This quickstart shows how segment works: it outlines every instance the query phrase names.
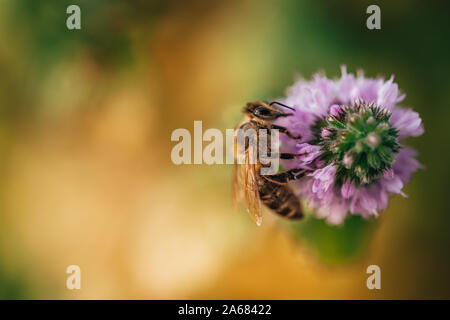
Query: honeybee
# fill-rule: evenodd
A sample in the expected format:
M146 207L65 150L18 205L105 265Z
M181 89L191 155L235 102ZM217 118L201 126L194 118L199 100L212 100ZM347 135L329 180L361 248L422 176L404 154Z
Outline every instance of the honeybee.
M236 129L248 130L253 129L256 133L257 139L250 144L250 139L245 139L245 146L239 146L239 142L235 135L234 141L235 153L235 160L240 156L244 156L246 161L235 161L233 173L233 202L236 208L238 202L244 199L247 210L258 226L261 225L262 220L261 207L261 202L272 211L285 218L292 219L301 219L303 214L299 198L294 193L288 185L288 182L302 177L306 174L306 169L293 169L276 173L272 175L260 175L261 168L267 165L261 163L258 151L256 161L250 161L250 155L259 145L259 135L260 129L266 129L269 133L271 129L279 129L279 133L287 135L290 139L301 139L301 136L295 136L284 127L273 124L274 121L282 117L292 116L292 113L285 113L280 108L273 106L276 105L295 111L296 110L276 101L270 103L266 103L261 101L247 103L243 110L246 119L238 125ZM283 153L279 153L279 159L293 159L301 154ZM271 147L270 134L267 134L267 152L271 155ZM239 155L237 150L244 150L244 154Z

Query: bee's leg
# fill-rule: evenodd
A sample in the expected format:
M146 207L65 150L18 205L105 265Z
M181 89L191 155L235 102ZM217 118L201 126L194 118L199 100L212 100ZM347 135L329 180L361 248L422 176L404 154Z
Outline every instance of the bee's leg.
M306 154L304 153L299 154L289 153L280 153L279 155L280 159L290 160L293 159L298 156L302 156Z
M299 179L304 176L307 171L308 170L302 169L292 169L290 170L289 170L272 175L262 175L265 179L274 183L281 184L285 184L289 182L290 181Z
M294 136L289 130L284 127L272 124L271 127L271 129L276 129L280 131L280 132L285 134L289 137L297 140L303 138L300 136Z

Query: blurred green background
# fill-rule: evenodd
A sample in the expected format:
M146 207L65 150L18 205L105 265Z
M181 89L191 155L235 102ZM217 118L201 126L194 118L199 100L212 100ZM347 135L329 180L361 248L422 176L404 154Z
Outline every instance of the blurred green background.
M313 299L450 298L450 247L448 191L449 187L449 107L450 7L446 2L402 1L224 1L0 0L0 298L70 299L119 298L129 299L158 298ZM419 150L419 159L427 168L416 173L405 191L410 198L393 197L378 221L348 220L342 228L332 227L312 218L293 226L266 212L262 228L255 227L243 210L234 213L231 203L231 166L176 166L170 161L171 133L175 128L193 129L193 120L203 120L203 128L234 128L244 102L281 96L297 74L307 77L321 69L331 77L338 77L340 64L346 64L351 73L363 68L368 76L393 75L407 96L403 104L421 113L426 134L406 142ZM366 287L366 268L373 263L381 267L382 291L369 291ZM82 271L82 290L65 289L67 265L78 264ZM82 30L66 30L66 7L71 4L80 5ZM381 30L366 29L366 7L372 3L381 6Z

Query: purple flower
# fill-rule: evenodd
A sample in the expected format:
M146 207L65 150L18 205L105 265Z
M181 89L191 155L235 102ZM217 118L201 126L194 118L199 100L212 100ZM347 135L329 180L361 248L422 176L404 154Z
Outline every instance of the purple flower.
M340 115L341 111L341 107L339 105L335 104L330 107L330 109L329 114L335 117L338 117Z
M323 128L321 132L321 137L325 139L326 138L330 138L328 137L332 136L333 132L327 129L328 128Z
M355 189L355 187L351 182L347 181L342 185L341 190L341 194L343 198L347 199L351 197L354 193Z
M419 136L423 134L424 130L421 120L418 113L413 111L412 109L406 109L397 107L393 109L392 114L390 121L392 126L396 128L400 131L399 139L403 139L409 136Z
M317 145L313 145L306 143L299 143L301 144L297 144L297 153L301 155L296 159L304 163L305 164L309 164L318 157L321 153L321 147Z
M360 71L355 75L348 73L344 65L341 69L342 75L340 79L332 80L317 74L313 76L311 81L300 80L287 90L287 97L282 101L296 109L293 116L281 119L277 124L283 125L294 134L303 136L301 141L295 141L281 135L282 143L281 151L302 154L293 160L285 160L282 164L287 169L299 167L306 168L312 171L302 179L292 184L298 195L313 209L317 217L324 218L329 224L342 224L348 214L356 214L365 217L378 216L378 212L387 208L389 194L399 194L406 196L402 191L414 172L421 166L415 158L417 154L414 150L400 145L406 137L423 135L424 129L419 114L411 109L403 108L398 105L406 96L401 93L393 75L389 80L368 78Z
M307 175L310 176L314 179L311 190L317 198L322 200L327 199L329 194L328 190L333 190L331 188L334 184L335 179L336 167L331 164L330 165L316 170L311 173Z

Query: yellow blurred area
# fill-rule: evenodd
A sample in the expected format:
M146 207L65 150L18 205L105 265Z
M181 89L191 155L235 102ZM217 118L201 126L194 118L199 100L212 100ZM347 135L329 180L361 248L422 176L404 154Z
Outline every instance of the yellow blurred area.
M178 127L193 130L193 120L203 120L203 127L233 128L242 104L267 92L280 94L295 74L304 71L294 67L280 77L278 71L280 65L284 9L272 0L260 6L255 1L223 2L219 5L200 2L175 5L130 30L132 64L116 68L103 65L85 43L75 47L38 77L39 89L23 101L32 103L14 116L14 128L2 154L1 209L1 262L4 274L25 283L24 297L76 299L311 299L418 298L438 296L440 292L431 293L432 282L418 287L416 280L426 269L419 264L426 256L416 254L409 236L400 236L422 224L417 203L421 201L419 185L414 183L406 189L411 198L394 197L384 212L365 252L355 260L337 265L328 265L321 262L306 244L295 239L285 224L269 212L264 213L263 227L257 228L242 208L236 213L231 204L231 165L173 165L170 159L170 152L175 143L170 141L171 132ZM17 47L17 51L2 45L0 56L8 73L17 75L17 80L2 80L2 87L23 85L35 62L27 60L27 41L6 32L4 20L1 37ZM382 272L382 291L369 291L366 286L366 267L372 264L380 265ZM82 274L82 289L70 291L66 289L66 267L72 264L80 265ZM5 90L17 98L13 90ZM273 82L282 84L273 88Z

